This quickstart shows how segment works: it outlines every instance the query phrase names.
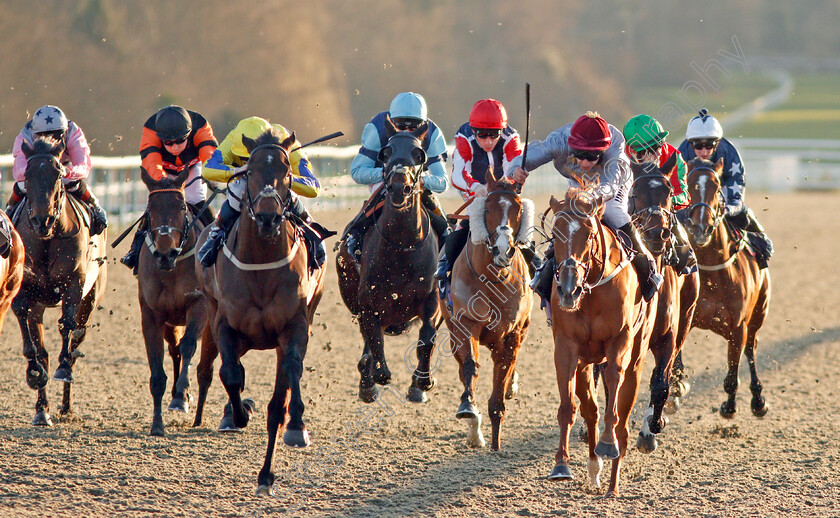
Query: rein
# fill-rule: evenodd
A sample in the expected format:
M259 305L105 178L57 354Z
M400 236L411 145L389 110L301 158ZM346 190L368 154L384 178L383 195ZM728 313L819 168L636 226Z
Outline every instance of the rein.
M27 157L27 166L33 159L40 158L46 158L53 162L59 171L59 174L56 183L61 183L61 178L66 177L66 169L57 156L49 153L39 153ZM63 184L59 188L59 195L56 201L56 205L55 222L58 222L63 212L64 206L66 202L67 192ZM31 219L31 196L26 205L28 225L33 230ZM59 236L53 236L53 238L62 239L75 237L81 230L82 223L80 220L77 232L71 235Z
M725 213L722 207L724 203L723 198L722 191L718 190L716 196L718 202L717 210L707 203L703 202L695 203L684 209L686 215L689 219L696 208L705 208L716 215L710 228L712 232L720 225L725 217ZM722 263L714 265L701 265L698 261L697 266L698 270L705 271L719 271L727 268L734 263L738 255L746 247L746 240L743 235L737 242L737 246L731 253L730 257ZM710 167L704 166L692 169L691 174L695 171L708 171L716 175L716 170Z

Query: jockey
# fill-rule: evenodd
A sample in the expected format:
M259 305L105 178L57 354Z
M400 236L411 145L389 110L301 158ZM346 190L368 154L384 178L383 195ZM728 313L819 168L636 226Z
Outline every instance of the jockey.
M553 160L555 168L569 180L570 186L579 187L576 178L597 174L599 181L598 190L605 199L604 221L611 227L622 231L629 237L636 252L632 262L639 278L644 299L649 301L657 292L664 278L658 273L652 256L645 246L627 211L627 197L632 186L632 175L624 149L624 138L617 128L609 124L595 112L587 112L575 121L550 133L544 141L533 141L528 148L528 162L522 165L520 157L515 158L511 166L513 180L523 184L532 170ZM556 268L552 241L546 252L546 259L530 285L542 298L542 307L550 307L550 294L553 275Z
M665 140L668 134L657 120L649 115L642 114L629 119L623 130L623 135L626 140L625 152L631 161L638 164L653 162L659 169L671 164L670 171L665 171L669 178L673 191L671 199L674 211L688 206L689 196L685 180L686 164L679 151ZM684 228L677 218L672 218L670 228L673 237L675 258L671 262L678 274L689 274L696 270L696 258Z
M759 239L749 241L754 248L759 266L764 269L768 266L767 262L773 253L773 244L764 229L756 219L754 214L744 203L745 182L743 161L733 144L723 137L723 130L718 120L709 114L706 109L701 109L698 116L693 117L687 125L686 138L679 146L679 150L688 162L696 157L714 162L723 157L724 165L721 177L721 185L726 207L725 213L729 221L738 228L750 233Z
M221 183L227 182L234 174L246 171L249 153L242 141L243 136L254 140L265 132L274 128L282 141L292 134L280 124L271 124L263 118L253 116L242 120L236 126L224 139L205 165L203 175L206 180ZM215 263L220 248L241 212L240 200L244 197L247 184L245 178L240 176L228 184L227 199L220 210L218 218L211 228L207 240L200 249L197 256L202 265L209 267ZM320 192L320 183L312 172L312 166L305 152L299 149L293 149L289 155L292 179L292 192L308 198L315 198ZM314 258L318 268L325 262L326 254L322 239L315 239L309 232L303 234L314 243ZM289 207L290 212L305 222L312 223L312 219L298 197L293 195L294 203ZM296 139L292 146L299 148L300 144Z
M90 207L93 217L90 230L91 235L100 234L107 226L106 214L84 180L89 175L91 168L90 149L82 129L72 121L68 120L62 110L55 106L45 105L37 110L15 139L13 146L13 176L15 183L5 210L10 219L25 194L25 173L27 165L27 159L22 150L22 145L25 140L30 146L36 138L49 136L64 142L65 148L60 159L65 168L65 175L62 180L67 191Z
M195 215L203 209L206 196L206 187L201 180L202 162L210 158L218 145L211 126L201 114L175 105L170 105L153 114L144 124L140 145L141 167L154 181L176 176L187 167L190 171L185 184L185 200ZM129 268L136 269L137 262L146 231L142 223L136 232L129 251L120 261Z
M518 132L508 125L507 113L502 103L494 99L481 99L474 104L469 115L469 121L460 127L455 136L455 150L453 156L452 184L461 194L465 201L477 197L487 197L487 190L485 176L490 167L501 176L510 169L511 161L523 152ZM435 277L440 280L446 280L452 264L464 247L468 238L469 226L464 221L446 238L446 245L439 261ZM534 250L529 248L522 248L529 263L533 258Z
M431 223L442 247L449 232L447 220L434 194L443 192L449 187L444 165L446 158L446 144L443 134L434 122L427 118L427 108L425 100L421 95L411 92L403 92L394 97L390 105L389 111L379 113L365 126L362 135L362 144L358 153L351 164L351 176L356 183L370 185L373 192L383 181L383 163L378 160L379 150L386 145L388 139L385 126L386 119L390 119L398 131L414 131L424 122L428 122L428 129L422 142L422 146L428 157L425 166L425 171L420 175L422 188L421 201L430 217ZM363 210L354 220L345 231L347 250L356 261L360 261L363 238L376 216L366 216Z

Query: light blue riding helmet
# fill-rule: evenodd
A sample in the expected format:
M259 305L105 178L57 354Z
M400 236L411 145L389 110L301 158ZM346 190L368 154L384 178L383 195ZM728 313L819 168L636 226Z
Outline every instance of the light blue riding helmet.
M427 108L425 100L420 94L409 92L403 92L396 95L390 105L389 111L391 119L398 118L414 118L423 120L427 120Z

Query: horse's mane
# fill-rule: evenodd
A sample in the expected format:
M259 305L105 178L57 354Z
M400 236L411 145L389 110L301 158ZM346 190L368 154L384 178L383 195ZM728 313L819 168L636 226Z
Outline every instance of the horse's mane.
M271 127L261 134L255 139L255 146L266 145L281 145L283 141L283 135L280 129L273 127Z
M27 153L24 146L24 152L27 157L41 154L56 155L56 149L60 146L60 141L50 136L39 137L34 140L31 148L31 152Z
M707 167L712 169L716 169L716 163L709 160L706 160L696 156L686 164L692 167L690 168L701 167Z
M498 180L496 186L498 190L508 191L515 192L515 188L516 184L513 180L507 177L503 177Z

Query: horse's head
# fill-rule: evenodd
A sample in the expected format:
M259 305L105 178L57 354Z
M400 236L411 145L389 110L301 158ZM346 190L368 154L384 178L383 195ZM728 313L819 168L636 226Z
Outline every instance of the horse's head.
M515 184L507 178L497 179L489 168L485 177L488 193L487 197L474 200L471 209L470 225L472 240L477 244L484 242L492 253L494 264L500 268L510 267L510 261L515 253L517 243L524 244L529 241L533 223L533 203L529 200L521 199L515 188Z
M554 279L559 297L559 304L562 309L573 311L578 307L583 294L590 289L586 283L597 248L595 237L598 233L599 221L604 211L603 199L592 191L571 188L567 193L565 200L560 201L552 196L550 206L554 213L554 222L552 231L556 264Z
M702 247L709 245L714 231L723 219L725 213L720 180L724 162L722 158L716 163L696 158L688 162L688 171L686 181L690 197L690 205L687 209L684 224L693 246Z
M149 228L146 242L155 260L158 269L169 271L173 269L188 239L188 228L190 224L190 212L185 200L184 191L184 184L190 171L186 166L175 178L165 178L157 182L149 176L145 170L141 168L141 177L149 190L147 209Z
M634 181L630 199L631 211L636 227L640 229L643 238L651 253L657 256L664 252L671 237L671 231L672 207L671 198L673 191L667 172L673 167L667 164L661 169L652 163L636 163L630 162L634 177Z
M293 201L291 195L290 150L296 139L293 133L281 142L279 130L273 128L263 133L255 141L243 135L242 140L249 153L248 167L246 175L247 183L246 191L248 214L257 226L257 231L260 237L277 237L286 218L285 214Z
M413 197L420 192L420 175L423 170L427 157L422 147L422 141L428 129L428 122L423 122L415 131L397 131L390 119L386 118L386 133L389 137L387 144L379 152L378 159L383 165L383 176L387 196L391 204L396 208L404 208Z
M63 209L66 196L61 180L67 172L59 160L65 148L64 142L50 137L38 137L30 147L25 140L22 144L22 150L27 159L27 164L25 174L25 184L27 195L27 214L31 227L40 238L47 238L51 235L54 225L61 215Z

